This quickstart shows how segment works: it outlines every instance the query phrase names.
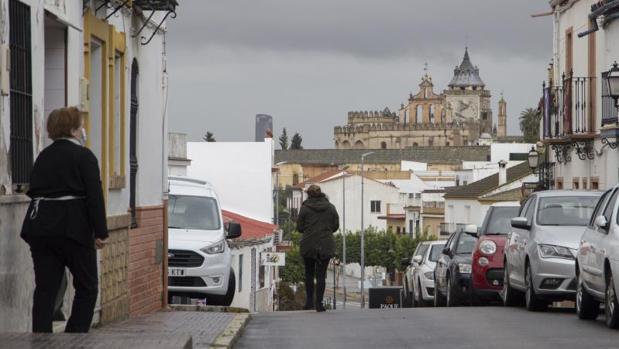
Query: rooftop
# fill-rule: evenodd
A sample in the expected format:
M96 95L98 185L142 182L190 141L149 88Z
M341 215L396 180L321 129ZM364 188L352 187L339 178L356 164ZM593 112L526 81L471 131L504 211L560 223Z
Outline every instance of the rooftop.
M469 57L468 48L466 48L462 63L454 69L454 76L449 84L449 88L470 87L479 87L484 88L485 84L482 80L479 75L479 69L473 65Z
M241 224L242 231L242 235L237 239L242 240L257 240L272 236L277 229L277 225L257 220L235 213L226 210L222 210L224 222L228 222L233 221Z
M459 164L463 161L488 161L490 156L490 146L451 146L447 147L417 147L406 149L379 149L371 150L375 153L365 158L365 163L372 164L398 164L402 161L414 161L435 164ZM275 163L284 162L291 164L322 165L333 166L360 163L361 155L370 151L367 149L305 149L301 150L275 150Z
M488 193L500 187L499 182L499 173L495 174L464 186L454 187L446 189L445 199L457 198L466 199L476 199L483 195ZM531 169L526 161L507 169L507 183L511 183L527 176L532 173Z

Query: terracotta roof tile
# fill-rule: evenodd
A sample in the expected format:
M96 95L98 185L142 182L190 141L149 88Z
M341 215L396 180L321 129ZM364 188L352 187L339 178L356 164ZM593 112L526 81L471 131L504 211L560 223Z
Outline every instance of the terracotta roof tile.
M278 227L276 225L266 222L259 221L239 214L224 210L222 210L223 217L225 222L233 221L241 224L242 231L242 235L236 240L251 240L260 239L271 236L276 231Z

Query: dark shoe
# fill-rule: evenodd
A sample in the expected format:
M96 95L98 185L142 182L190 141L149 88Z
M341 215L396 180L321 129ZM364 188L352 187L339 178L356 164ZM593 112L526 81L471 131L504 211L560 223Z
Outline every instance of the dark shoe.
M66 321L66 319L63 312L61 310L57 310L54 314L53 321Z
M308 304L310 305L306 304L303 309L306 310L310 310L314 309L314 306L310 304Z
M316 306L316 311L319 312L325 312L326 310L322 304L320 304Z

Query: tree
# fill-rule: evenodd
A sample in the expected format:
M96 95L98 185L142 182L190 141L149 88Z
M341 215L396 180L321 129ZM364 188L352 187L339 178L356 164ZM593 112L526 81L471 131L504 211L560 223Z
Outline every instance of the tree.
M540 113L536 109L532 108L528 108L522 111L519 119L520 123L520 128L524 135L524 141L527 143L536 143L539 139Z
M294 134L291 142L290 149L296 150L300 150L303 149L302 142L302 138L298 132Z
M289 142L286 128L283 128L283 130L281 135L279 138L279 143L282 150L288 150L289 144Z
M207 131L204 137L203 138L204 141L209 142L216 142L216 138L215 140L214 135L212 132Z

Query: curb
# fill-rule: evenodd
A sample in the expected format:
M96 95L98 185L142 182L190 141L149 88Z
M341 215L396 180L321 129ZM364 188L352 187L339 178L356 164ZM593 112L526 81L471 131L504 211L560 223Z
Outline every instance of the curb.
M246 325L251 318L251 314L246 313L235 315L234 319L230 321L227 327L217 336L209 348L214 349L219 349L224 348L231 349L236 342L240 337Z

